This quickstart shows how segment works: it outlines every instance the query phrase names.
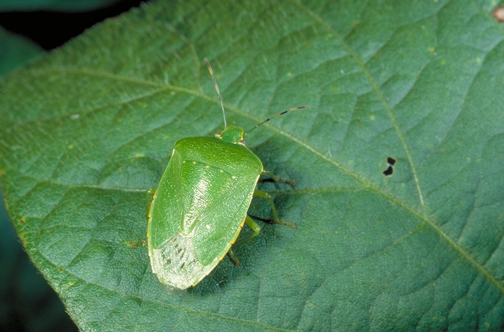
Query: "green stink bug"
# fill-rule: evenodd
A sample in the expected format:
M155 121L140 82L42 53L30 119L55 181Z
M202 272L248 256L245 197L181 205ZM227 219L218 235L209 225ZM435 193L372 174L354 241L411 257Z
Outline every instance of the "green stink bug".
M271 197L267 193L255 190L260 175L269 174L274 181L285 182L265 171L259 158L245 146L243 129L235 126L227 126L222 98L210 64L205 60L220 100L224 118L224 130L213 137L193 137L180 139L176 142L169 162L152 200L149 212L147 232L148 251L152 270L157 276L160 282L183 290L198 283L213 270L228 252L238 237L245 221L255 232L241 243L257 235L261 229L247 214L253 195L269 199L274 217L273 222L290 225L279 220ZM301 106L280 113L256 125L251 130L272 119L292 111L309 107Z

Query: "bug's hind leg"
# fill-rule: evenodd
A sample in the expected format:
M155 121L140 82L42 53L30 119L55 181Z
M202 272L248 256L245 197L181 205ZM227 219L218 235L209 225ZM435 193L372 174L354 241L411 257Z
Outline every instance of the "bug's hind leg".
M249 227L253 230L253 233L249 236L233 244L233 248L243 244L248 242L259 234L261 230L261 228L251 217L247 215L245 218L245 221ZM239 266L240 264L239 260L238 259L231 248L228 252L227 254L230 259L235 266Z
M257 219L270 223L275 223L288 226L294 228L297 226L293 223L283 221L279 220L273 199L270 194L264 191L259 190L255 190L253 194L254 196L264 198L269 200L271 207L273 215L273 220L270 220L258 218Z
M258 236L261 230L261 228L251 217L247 215L245 219L246 224L253 230L253 233L245 238L235 243L235 246L238 246L248 242L255 237Z
M259 190L255 190L253 194L254 196L264 198L269 200L271 207L273 215L273 220L268 219L264 219L257 217L253 217L264 222L271 223L275 223L288 226L294 228L297 226L293 223L282 221L278 218L278 215L274 203L273 199L270 194L264 191ZM261 228L248 214L245 218L245 221L249 227L253 230L253 233L249 236L236 242L233 246L234 247L241 245L248 242L255 237L259 235ZM230 259L236 267L241 264L238 259L233 252L231 248L227 254ZM281 182L294 184L296 181L284 180L278 179L277 177L268 172L264 173L271 176L275 182Z
M237 267L241 264L240 262L234 253L232 249L230 249L227 254L228 257L234 265L236 267Z

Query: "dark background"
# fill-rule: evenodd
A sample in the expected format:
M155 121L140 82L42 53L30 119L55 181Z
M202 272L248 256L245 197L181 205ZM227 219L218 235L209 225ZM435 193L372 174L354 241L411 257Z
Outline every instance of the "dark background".
M88 28L110 17L117 16L130 9L148 1L132 0L123 0L121 1L112 1L108 6L87 11L72 12L67 9L63 11L50 10L46 9L42 10L24 11L1 11L0 5L0 26L10 31L10 32L24 36L31 40L46 50L51 50L61 46L71 39L79 35ZM103 2L110 3L112 0L104 0Z
M55 331L60 332L77 331L77 328L66 312L60 299L33 265L24 250L5 209L2 198L0 202L0 332L9 331ZM82 33L88 28L110 17L116 16L147 1L133 0L103 0L104 7L88 10L81 8L71 8L73 2L67 1L64 9L56 3L53 8L30 10L28 1L24 1L24 9L17 11L5 11L5 6L0 4L0 26L9 32L28 38L43 49L47 51L60 47L68 41ZM40 2L32 2L40 7ZM0 50L1 53L9 50Z

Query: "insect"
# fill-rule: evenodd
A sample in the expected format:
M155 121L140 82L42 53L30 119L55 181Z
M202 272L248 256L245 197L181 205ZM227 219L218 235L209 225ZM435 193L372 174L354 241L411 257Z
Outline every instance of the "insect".
M258 157L245 146L243 129L235 126L227 126L222 98L210 63L204 58L219 98L224 118L224 130L213 137L193 137L180 139L176 142L169 162L151 202L148 219L147 236L148 251L152 270L157 276L160 282L183 290L196 285L211 272L229 251L239 235L245 222L255 231L248 237L237 244L246 242L260 233L260 226L247 214L253 195L269 199L274 219L272 222L291 226L295 225L279 220L272 198L268 193L254 189L261 175L268 175L276 182L294 183L294 181L282 180L264 170L262 163ZM256 125L252 130L272 119L292 111L309 107L299 106L282 112Z

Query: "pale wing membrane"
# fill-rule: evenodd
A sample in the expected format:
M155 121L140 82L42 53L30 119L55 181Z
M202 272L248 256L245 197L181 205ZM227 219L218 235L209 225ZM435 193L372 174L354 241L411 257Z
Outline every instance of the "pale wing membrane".
M206 265L202 265L196 257L194 253L193 239L192 235L184 236L179 232L175 234L158 249L152 249L151 265L153 271L161 282L178 288L183 289L196 285L204 276L208 275L219 262L217 258L210 264Z

